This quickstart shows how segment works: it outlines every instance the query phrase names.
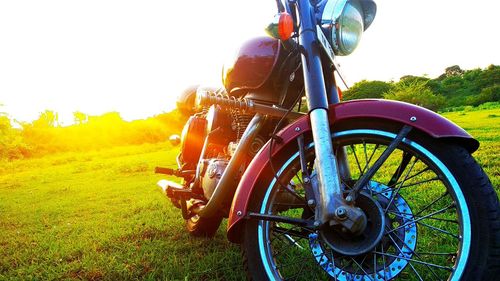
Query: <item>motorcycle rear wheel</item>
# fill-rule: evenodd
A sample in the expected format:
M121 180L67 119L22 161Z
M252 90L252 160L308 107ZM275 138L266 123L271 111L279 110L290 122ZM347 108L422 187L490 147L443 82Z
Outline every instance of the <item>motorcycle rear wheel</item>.
M384 210L386 224L383 238L374 249L357 256L342 255L333 249L332 244L342 243L338 241L326 241L324 233L334 231L327 229L320 232L295 225L258 220L249 220L245 225L242 249L245 266L250 280L391 280L400 278L406 280L494 280L500 273L500 214L498 198L487 177L469 153L462 147L430 138L414 132L404 140L372 179L364 191L372 197ZM338 131L333 134L334 149L346 147L353 180L359 178L376 159L397 133L399 127L386 124ZM313 219L315 213L305 203L301 206L285 206L287 201L280 194L287 192L276 180L268 166L266 172L258 181L260 187L253 196L251 210L258 213L306 219ZM279 182L285 183L306 202L301 179L299 156L295 145L273 160ZM313 159L313 142L306 145L307 162L310 171L314 178ZM344 183L349 187L353 183Z

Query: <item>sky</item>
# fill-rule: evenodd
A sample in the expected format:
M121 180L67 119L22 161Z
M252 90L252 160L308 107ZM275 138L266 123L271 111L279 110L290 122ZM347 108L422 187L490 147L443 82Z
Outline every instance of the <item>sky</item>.
M46 109L58 112L62 124L71 124L73 112L78 111L94 115L117 110L125 120L141 119L174 109L176 95L185 87L194 84L220 85L221 67L244 40L264 34L263 29L276 13L274 0L193 0L189 1L125 0L44 0L18 0L14 1L0 1L0 105L0 111L19 121L33 121ZM457 64L463 69L484 68L491 64L500 64L500 43L498 15L500 0L377 0L378 11L374 22L364 35L358 48L352 55L338 59L349 86L362 79L396 81L403 75L427 75L432 78L442 73L446 67Z

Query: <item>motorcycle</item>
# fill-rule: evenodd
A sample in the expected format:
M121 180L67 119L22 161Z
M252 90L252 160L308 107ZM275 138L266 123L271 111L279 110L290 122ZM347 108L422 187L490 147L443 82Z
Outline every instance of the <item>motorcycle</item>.
M415 280L494 280L499 272L500 256L500 214L498 198L488 178L471 155L479 146L479 142L458 126L432 111L402 102L375 99L340 102L341 94L336 81L341 74L335 57L351 54L376 16L376 4L371 0L277 0L278 15L266 29L271 36L255 38L243 44L233 62L223 68L223 88L191 87L181 94L177 103L179 111L189 117L180 137L171 136L171 143L180 144L177 169L156 167L156 172L181 177L182 184L161 180L158 184L182 214L189 233L195 236L213 237L223 218L228 218L227 235L229 241L241 244L245 270L251 280L391 280L397 278ZM304 100L308 107L304 113Z

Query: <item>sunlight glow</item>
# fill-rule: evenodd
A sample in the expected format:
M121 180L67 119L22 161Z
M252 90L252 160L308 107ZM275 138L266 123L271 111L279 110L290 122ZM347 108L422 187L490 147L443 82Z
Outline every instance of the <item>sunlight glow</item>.
M175 96L187 85L199 83L219 84L222 61L244 40L263 33L263 29L275 14L275 5L273 0L169 1L123 1L111 0L69 1L55 0L41 1L0 1L0 105L0 112L8 112L15 120L32 121L46 109L57 111L63 124L73 123L73 112L78 111L93 115L117 110L127 120L143 118L173 109ZM494 29L497 25L495 14L500 6L496 1L482 0L473 2L445 0L441 1L413 1L379 0L377 17L353 55L340 60L350 84L363 79L395 80L406 74L436 76L446 67L455 64L467 69L500 63L499 42Z

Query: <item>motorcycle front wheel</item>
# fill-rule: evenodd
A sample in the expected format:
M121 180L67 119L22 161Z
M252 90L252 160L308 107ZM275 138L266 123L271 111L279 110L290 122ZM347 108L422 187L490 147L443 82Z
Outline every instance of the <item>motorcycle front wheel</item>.
M495 280L499 275L500 231L500 216L498 198L487 177L469 153L463 147L441 141L412 132L396 149L363 189L355 204L365 212L368 220L366 230L361 234L353 235L340 228L324 227L320 230L286 223L251 219L245 225L242 249L244 262L249 278L255 280ZM273 159L274 170L268 167L265 174L258 180L259 188L252 198L251 212L310 220L314 220L314 207L307 204L298 149L297 145L287 148L286 152ZM398 127L386 125L346 129L333 132L334 150L346 149L352 178L342 182L347 191L377 159L397 134ZM314 168L314 142L308 141L305 146L307 171L313 184L317 184ZM382 238L375 239L377 223L383 225L380 230ZM376 241L376 246L364 249L367 240Z

